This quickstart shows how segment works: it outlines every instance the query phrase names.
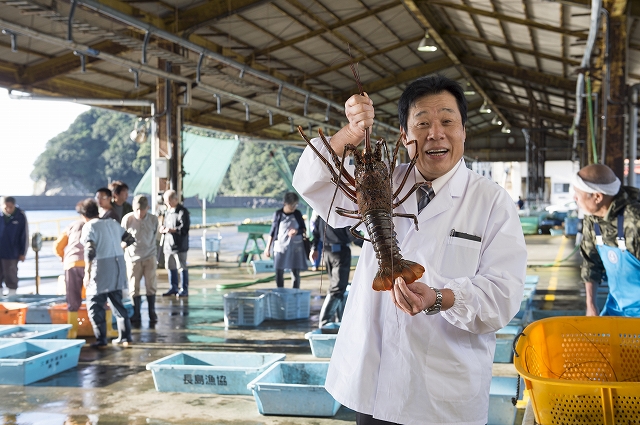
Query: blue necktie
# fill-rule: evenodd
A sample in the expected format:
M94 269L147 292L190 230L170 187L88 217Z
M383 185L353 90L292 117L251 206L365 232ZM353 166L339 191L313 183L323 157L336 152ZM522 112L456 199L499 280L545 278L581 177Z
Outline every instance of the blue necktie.
M418 189L419 194L418 197L418 214L421 212L435 195L432 187L431 182L425 182L425 184Z

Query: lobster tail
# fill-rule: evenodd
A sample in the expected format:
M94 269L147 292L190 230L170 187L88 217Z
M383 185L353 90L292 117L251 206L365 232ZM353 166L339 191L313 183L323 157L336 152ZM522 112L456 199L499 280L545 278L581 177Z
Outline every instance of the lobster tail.
M394 265L393 271L390 267L380 267L373 281L372 288L377 291L384 291L392 289L394 282L397 277L402 277L407 284L412 283L421 277L425 271L423 266L410 260L403 259Z

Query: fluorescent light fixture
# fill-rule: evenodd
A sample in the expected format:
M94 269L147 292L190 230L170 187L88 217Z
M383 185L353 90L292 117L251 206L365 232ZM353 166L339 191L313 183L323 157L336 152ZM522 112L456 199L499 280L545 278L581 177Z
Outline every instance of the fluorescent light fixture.
M497 125L495 126L502 125L502 122L497 115L495 115L492 120L491 123L493 125Z
M509 127L505 125L505 126L502 127L501 132L507 134L511 133L510 127Z
M467 87L465 91L464 90L464 95L467 96L471 96L476 94L476 92L473 87L472 87L470 83L467 83Z
M486 99L485 99L480 109L479 108L479 113L484 114L488 114L492 112L492 111L488 104L487 103Z
M424 37L420 42L418 47L417 48L418 51L425 52L434 52L438 50L438 48L435 43L430 37L427 30L426 32L425 30L425 35Z

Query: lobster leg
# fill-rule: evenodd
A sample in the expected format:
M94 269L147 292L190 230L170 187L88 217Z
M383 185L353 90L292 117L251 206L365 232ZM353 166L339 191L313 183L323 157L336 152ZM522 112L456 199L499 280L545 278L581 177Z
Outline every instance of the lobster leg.
M359 234L356 230L358 226L364 222L365 221L361 220L360 221L350 228L350 232L355 238L365 240L363 241L371 242L371 240L364 237Z
M332 165L317 149L310 141L304 133L300 127L298 127L299 132L305 140L310 148L315 152L318 157L327 167L332 175L332 181L339 187L340 187L347 197L354 202L356 202L355 190L348 186L348 182L342 181L342 175L348 180L354 178L348 174L344 169L342 174L336 173ZM327 148L331 149L330 144Z
M413 220L414 222L416 231L418 231L418 221L416 216L412 214L395 213L391 215L394 217L400 217L409 218Z
M398 139L398 140L394 149L390 164L391 172L392 174L395 169L395 165L400 146L401 146L401 139ZM414 142L416 141L411 141Z
M416 151L416 153L408 165L408 167L406 171L402 181L398 187L393 195L393 199L395 199L399 194L404 187L410 173L413 169L418 158L419 154L420 153ZM415 139L414 141L409 142L409 144L416 143ZM402 203L406 197L402 201L398 203L398 205Z
M321 129L318 130L321 139L329 151L333 159L336 166L339 167L344 163L345 152L343 152L342 162L331 146L329 142L325 137ZM344 168L342 174L351 186L355 186L355 178L349 174Z
M360 219L361 217L358 210L347 210L343 208L339 207L336 207L336 212L340 214L340 215L347 216L347 217ZM351 216L351 215L355 215L356 216Z
M411 195L418 189L425 184L423 183L425 182L419 182L421 183L416 183L402 199L397 202L393 204L393 208L395 208L400 205Z

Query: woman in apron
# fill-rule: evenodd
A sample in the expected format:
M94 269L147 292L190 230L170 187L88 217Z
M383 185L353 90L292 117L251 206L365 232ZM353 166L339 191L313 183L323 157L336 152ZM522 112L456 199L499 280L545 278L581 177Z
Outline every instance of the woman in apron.
M276 271L276 283L279 288L284 287L284 273L285 269L291 270L293 284L293 288L299 288L300 284L300 272L308 269L307 257L304 245L303 238L306 234L306 227L301 212L296 209L298 204L299 199L298 195L292 192L287 192L284 197L284 206L275 212L272 225L264 253L267 258L271 257L273 250L274 263L274 267Z

